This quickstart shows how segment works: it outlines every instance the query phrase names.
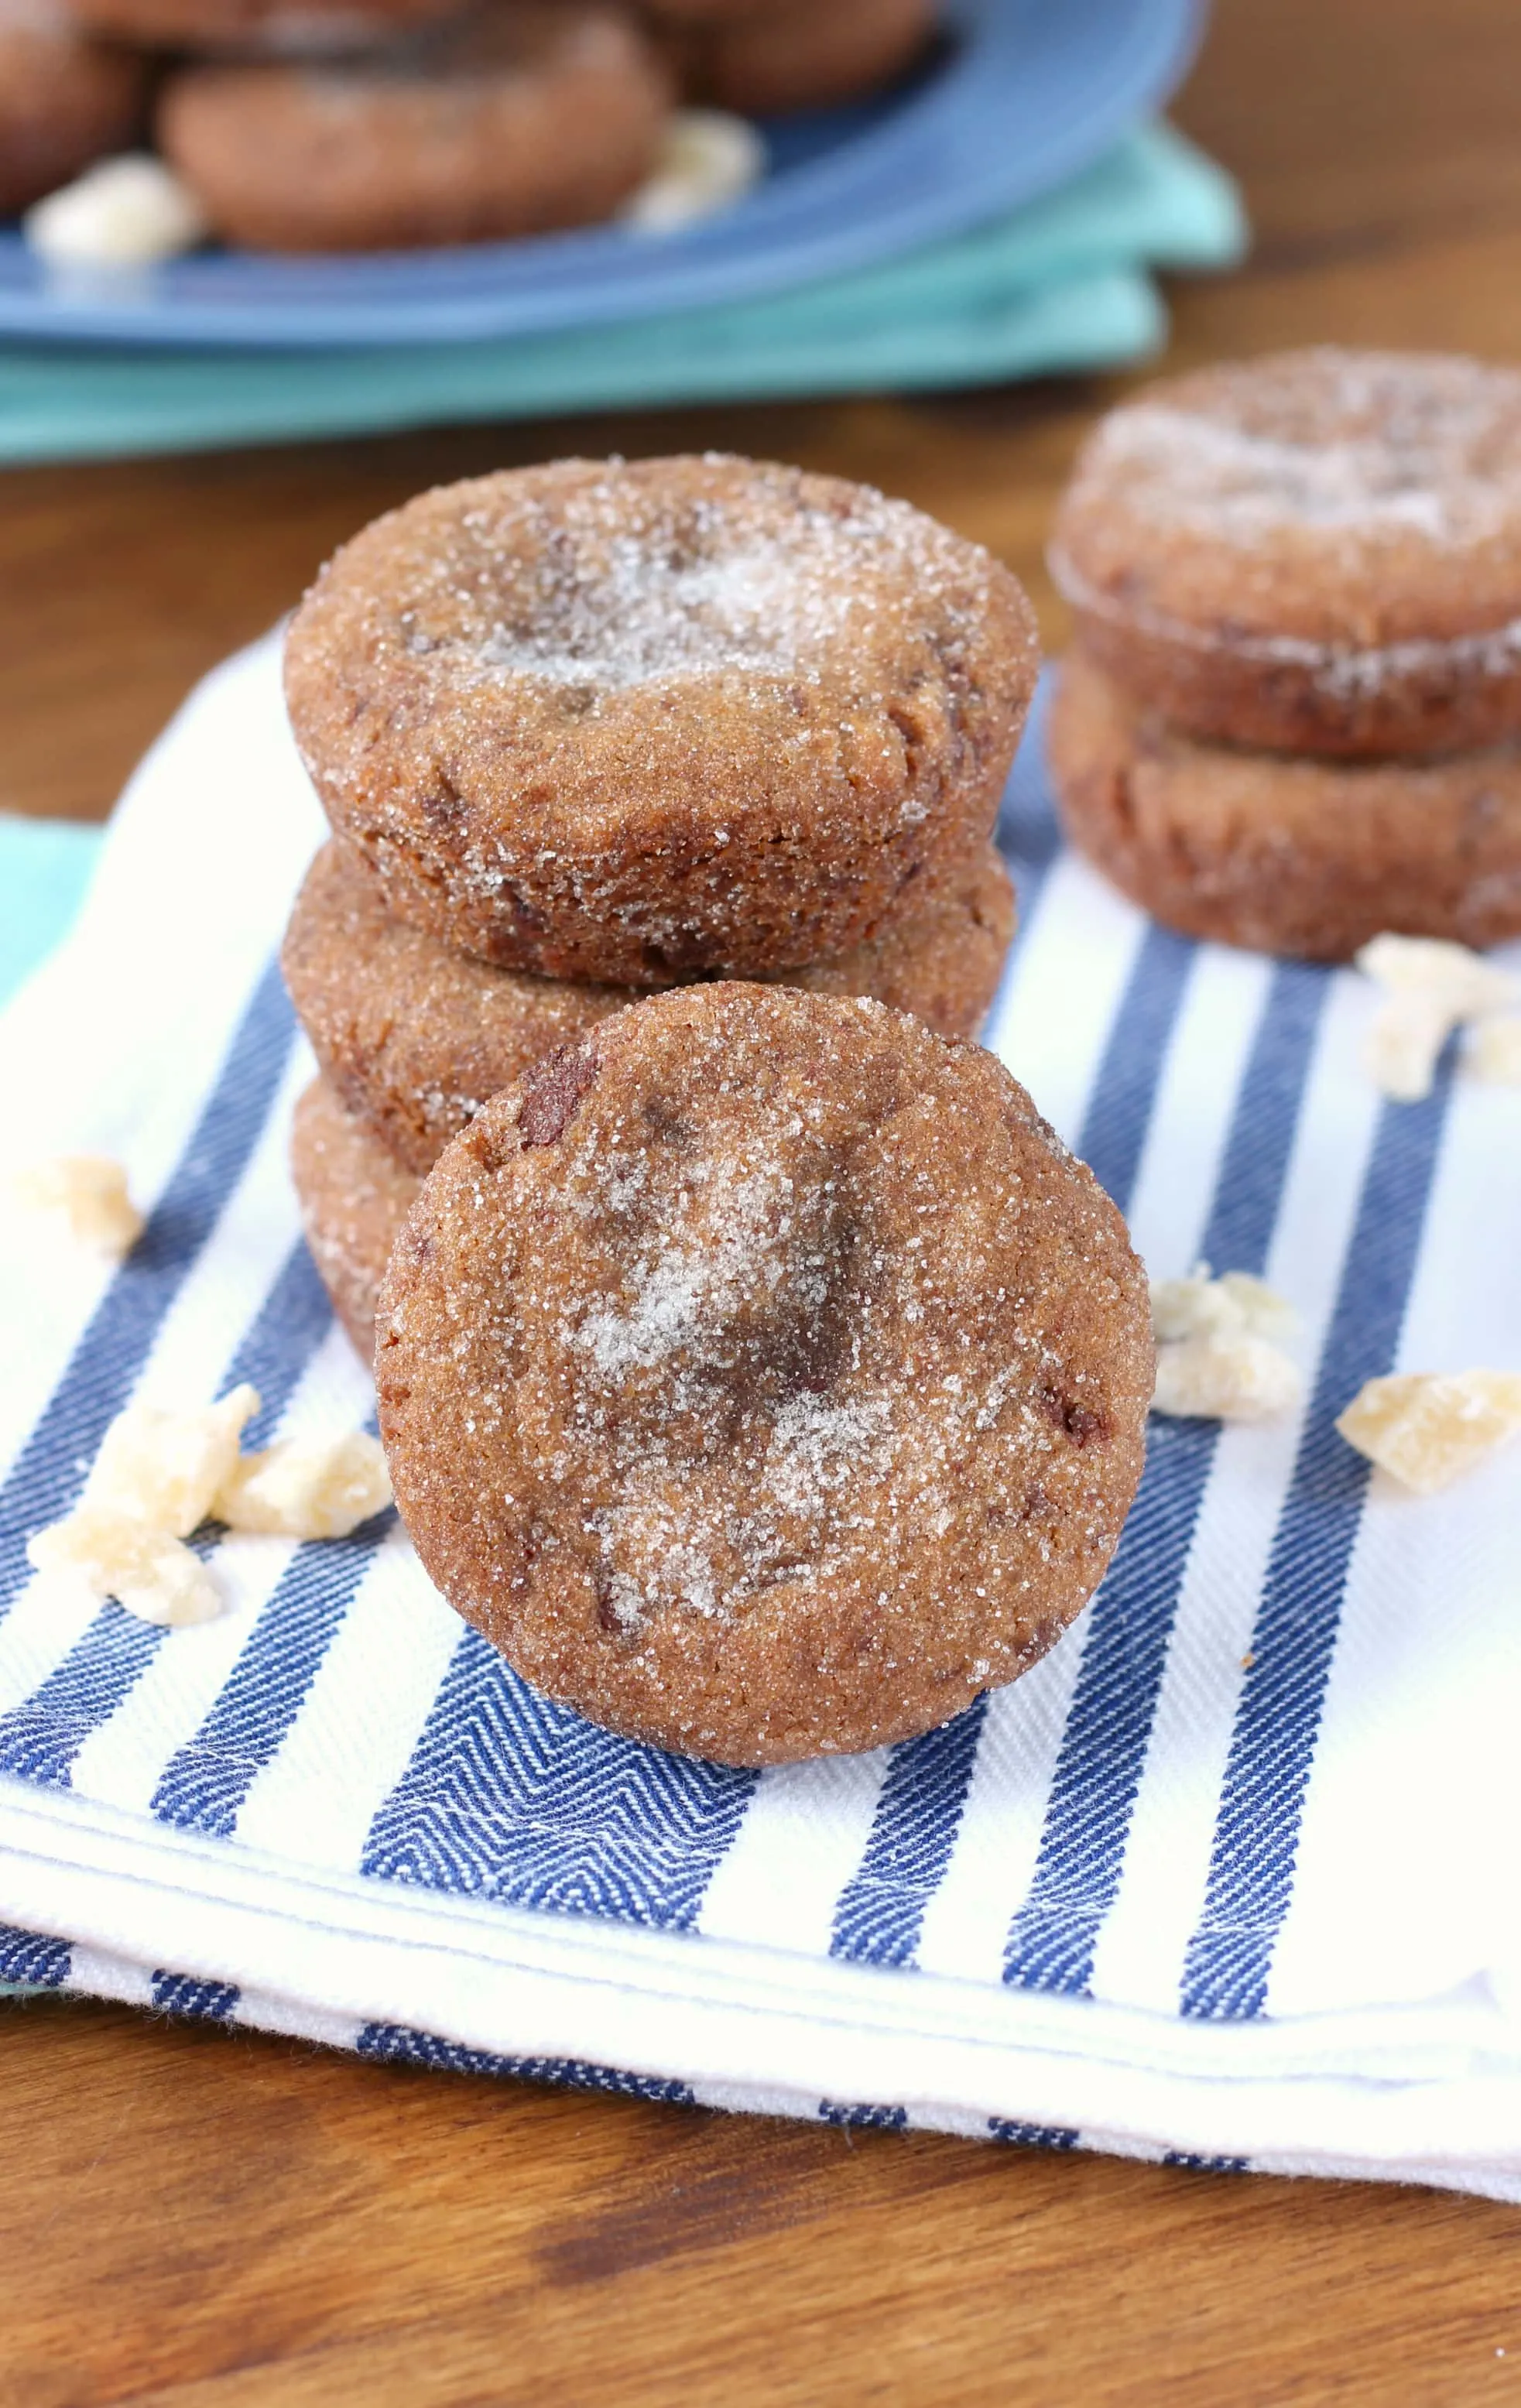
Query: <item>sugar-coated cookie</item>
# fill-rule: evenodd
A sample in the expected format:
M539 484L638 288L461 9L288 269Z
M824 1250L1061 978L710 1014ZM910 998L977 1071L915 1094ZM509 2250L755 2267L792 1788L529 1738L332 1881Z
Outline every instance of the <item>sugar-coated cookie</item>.
M189 66L168 79L158 107L159 147L226 240L274 251L341 251L460 244L582 225L607 218L653 168L671 97L664 70L634 22L619 9L574 0L506 0L506 4L387 55L323 64L244 63Z
M376 1298L394 1240L418 1194L420 1180L395 1162L381 1144L347 1113L334 1091L320 1078L304 1090L294 1113L290 1152L291 1168L308 1246L340 1322L367 1364L374 1354Z
M529 1681L606 1726L691 1755L752 1765L870 1748L935 1726L1034 1663L1082 1608L1110 1558L1140 1474L1155 1366L1146 1283L1117 1211L994 1057L875 1003L720 982L676 990L613 1015L490 1103L438 1160L397 1240L381 1295L376 1367L382 1431L399 1505L430 1577Z
M638 990L528 977L462 955L388 914L378 885L359 859L334 840L317 855L297 899L280 956L287 985L326 1079L348 1109L407 1167L423 1174L489 1096L524 1075L544 1054L582 1038L597 1022L637 999ZM871 944L815 969L779 974L784 982L822 993L868 995L916 1014L944 1036L975 1036L996 993L1015 917L1012 882L996 851L987 846L970 865Z
M1187 732L1248 745L1353 757L1476 750L1521 734L1521 373L1458 357L1319 349L1239 362L1157 383L1103 420L1084 449L1059 514L1051 555L1054 573L1074 609L1081 641L1098 664L1148 706Z
M68 181L99 158L131 144L140 128L147 96L148 70L144 60L84 37L71 14L50 0L0 0L0 216L11 216Z
M782 8L734 10L679 36L678 70L691 97L740 114L767 116L842 104L891 84L915 65L930 46L937 16L934 0L832 0L824 7L787 0Z
M1212 744L1184 736L1133 698L1079 651L1065 661L1048 722L1048 754L1068 836L1116 885L1159 920L1190 935L1276 953L1343 960L1384 929L1450 939L1479 948L1521 936L1521 749L1508 747L1437 760L1338 762Z
M458 13L458 0L69 0L70 12L80 24L111 38L142 47L213 55L320 57L374 50L411 31Z
M372 524L338 553L302 604L286 641L286 688L295 735L332 824L370 862L395 915L485 959L541 975L651 987L713 971L753 977L836 956L871 939L988 839L1035 679L1034 622L1021 587L990 555L905 504L841 480L728 456L624 462L566 461L438 489Z

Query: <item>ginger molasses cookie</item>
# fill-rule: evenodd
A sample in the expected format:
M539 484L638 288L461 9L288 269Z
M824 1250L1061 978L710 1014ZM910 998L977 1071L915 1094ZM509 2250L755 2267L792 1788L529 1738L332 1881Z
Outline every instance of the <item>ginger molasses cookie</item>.
M700 32L683 36L679 66L690 96L743 115L768 115L839 105L893 82L915 65L930 46L937 13L932 0L833 0L825 7L786 0L783 7L725 14L704 24Z
M10 216L66 183L99 158L131 144L139 130L147 96L147 62L83 37L71 13L49 0L0 0L0 216Z
M712 454L632 463L565 461L440 488L374 523L338 553L301 605L286 642L286 688L295 736L334 828L371 862L395 914L481 958L545 976L651 986L714 971L758 975L842 954L912 909L919 887L963 863L989 836L1036 675L1035 626L1022 588L991 556L911 508L859 484Z
M279 251L347 251L458 244L587 224L608 217L654 166L670 96L664 71L632 20L617 9L573 0L507 0L507 4L372 59L315 64L238 64L188 67L168 81L158 108L159 146L227 240Z
M768 19L780 12L778 0L645 0L645 14L658 25L684 28L707 27ZM791 6L791 0L780 0L782 10Z
M81 25L125 43L194 53L317 57L374 50L420 26L440 22L458 13L458 0L69 0L70 12Z
M292 1120L291 1168L308 1246L341 1324L366 1362L373 1357L377 1294L395 1239L419 1191L420 1180L395 1162L380 1143L348 1114L331 1088L320 1078L302 1094Z
M1521 373L1456 357L1317 350L1231 364L1157 384L1102 422L1083 454L1057 520L1051 566L1076 612L1080 638L1101 666L1165 717L1192 733L1262 747L1351 756L1442 752L1486 746L1521 732Z
M481 963L389 916L373 877L347 849L333 841L318 853L297 899L280 956L287 984L327 1081L350 1111L408 1168L423 1174L489 1096L521 1077L547 1052L581 1039L596 1023L638 998L636 989L533 978ZM820 968L780 974L785 982L825 993L870 995L920 1017L943 1035L971 1037L980 1026L996 993L1015 917L1012 883L995 850L986 846L980 857L874 941Z
M431 1578L531 1682L601 1724L685 1753L750 1766L872 1747L933 1727L1035 1662L1083 1606L1110 1558L1140 1475L1154 1370L1147 1289L1117 1211L993 1056L872 1003L721 982L672 991L611 1017L489 1104L436 1165L397 1241L382 1291L377 1356L381 1428L402 1512Z
M1051 766L1063 820L1071 840L1130 897L1161 921L1193 936L1279 953L1343 960L1383 929L1446 939L1481 948L1521 935L1521 749L1500 748L1439 760L1339 762L1213 745L1184 737L1138 703L1079 652L1065 662L1047 726Z

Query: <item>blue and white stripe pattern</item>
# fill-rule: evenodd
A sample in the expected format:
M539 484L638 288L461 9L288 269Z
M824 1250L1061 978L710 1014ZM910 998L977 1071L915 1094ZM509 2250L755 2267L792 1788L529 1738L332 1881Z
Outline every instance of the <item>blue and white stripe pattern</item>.
M1384 1104L1357 1067L1370 999L1356 978L1199 947L1149 924L1058 846L1035 750L1022 756L1002 825L1023 892L1023 926L987 1037L1117 1197L1157 1275L1210 1262L1267 1276L1301 1309L1306 1400L1299 1417L1260 1428L1155 1423L1143 1488L1093 1610L1040 1667L942 1730L873 1756L753 1774L686 1762L605 1735L536 1696L430 1593L391 1514L339 1545L208 1537L230 1612L206 1629L171 1636L56 1599L26 1570L25 1537L72 1502L107 1421L131 1395L202 1397L253 1379L265 1434L363 1420L372 1401L300 1245L281 1161L288 1110L308 1066L269 960L287 895L317 831L280 730L268 658L255 654L202 695L141 779L93 915L94 970L77 950L0 1029L15 1061L74 991L98 1053L123 896L189 838L188 793L234 747L259 756L267 867L231 938L196 956L211 995L179 1056L184 1000L166 975L139 1009L117 983L150 1145L152 1207L143 1240L114 1274L18 1297L29 1368L0 1434L0 1985L91 1985L91 1965L137 1961L123 1994L172 2011L318 2029L374 2056L885 2124L930 2122L1050 2146L1111 2144L1208 2166L1316 2161L1313 2140L1253 2113L1183 2115L1178 2086L1255 2064L1341 2085L1348 2135L1330 2153L1378 2172L1353 2128L1362 2064L1451 2065L1438 2007L1521 1965L1514 1914L1493 1915L1494 1869L1475 1861L1518 1693L1509 1483L1501 1469L1428 1506L1384 1494L1332 1426L1363 1379L1399 1366L1521 1365L1521 1302L1504 1233L1521 1226L1521 1124L1513 1099L1443 1073L1427 1104ZM447 1929L450 1948L511 1948L562 2009L501 2010L460 1973L457 2014L382 1971ZM997 2081L956 2067L895 2096L819 2035L880 2014L921 2020L923 2051L1001 2050ZM128 1075L109 1050L92 1086L80 1034L46 1089L62 1143L99 1144ZM366 1924L366 1947L323 1970L289 1943L292 1885ZM572 1941L608 1993L585 2016L562 2010ZM1505 2005L1469 2010L1463 2045L1505 2057ZM677 2008L624 2013L658 1950ZM158 1862L174 1867L187 1942L147 1899ZM1162 2088L1132 2114L1115 2082L1131 2061ZM29 1847L69 1862L57 1891L26 1870ZM1462 2151L1430 2141L1421 2160L1446 2180Z

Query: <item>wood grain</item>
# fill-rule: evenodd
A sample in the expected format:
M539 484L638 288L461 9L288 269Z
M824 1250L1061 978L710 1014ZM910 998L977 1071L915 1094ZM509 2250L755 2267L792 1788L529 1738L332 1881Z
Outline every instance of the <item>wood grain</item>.
M1520 2211L1432 2192L1228 2177L940 2140L753 2121L363 2063L274 2040L56 2000L0 2004L0 2407L453 2408L516 2401L793 2402L1153 2403L1468 2404L1521 2398ZM993 544L1032 584L1054 639L1062 625L1039 564L1042 533L1076 441L1124 379L926 398L683 412L0 476L0 806L97 817L193 678L286 609L326 551L370 515L430 481L558 451L732 445L877 480ZM1521 10L1514 0L1225 0L1179 119L1244 179L1259 237L1244 272L1179 289L1172 356L1179 364L1318 338L1453 345L1521 359Z
M454 2408L496 2401L795 2403L943 2401L966 2408L1341 2401L1478 2403L1515 2398L1521 2342L1514 2264L1521 2213L1420 2192L1221 2176L912 2136L710 2115L324 2057L290 2042L136 2019L108 2007L48 2001L12 2012L1 2058L10 2173L0 2199L0 2408L67 2408L124 2400L168 2408Z

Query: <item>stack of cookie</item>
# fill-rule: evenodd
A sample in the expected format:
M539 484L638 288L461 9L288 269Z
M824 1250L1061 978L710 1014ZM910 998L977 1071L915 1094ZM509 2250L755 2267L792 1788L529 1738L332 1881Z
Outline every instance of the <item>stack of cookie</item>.
M1195 936L1285 954L1342 960L1385 929L1485 946L1521 935L1521 375L1462 358L1318 349L1219 367L1158 385L1103 422L1083 454L1058 519L1051 566L1075 613L1076 638L1051 716L1051 763L1069 834L1114 882L1160 920Z
M438 489L369 526L330 563L292 623L286 654L288 704L298 742L334 830L299 896L283 954L287 982L323 1072L298 1111L292 1159L312 1251L347 1327L368 1354L379 1276L423 1175L490 1096L651 990L725 978L879 998L956 1038L973 1034L992 1000L1013 923L1012 894L990 837L1037 672L1034 622L1018 583L981 549L870 488L738 459L711 456L634 463L563 462Z

